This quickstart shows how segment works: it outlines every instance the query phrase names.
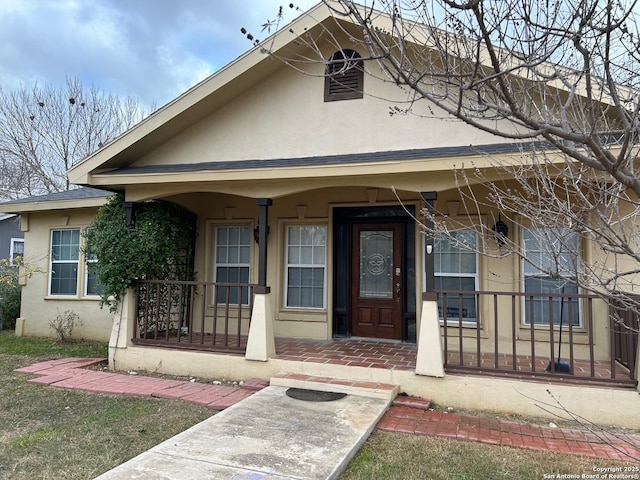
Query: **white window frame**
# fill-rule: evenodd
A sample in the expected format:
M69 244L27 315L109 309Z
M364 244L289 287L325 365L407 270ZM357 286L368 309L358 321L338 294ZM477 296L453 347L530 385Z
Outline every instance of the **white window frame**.
M326 224L308 224L289 224L285 225L285 248L284 265L285 269L284 282L284 308L292 310L308 310L319 311L326 310L327 300L327 237L328 233ZM323 269L322 302L322 306L318 307L312 306L307 306L289 305L289 272L290 268L304 268ZM290 236L292 228L321 228L324 232L324 237L325 241L323 246L324 250L324 257L322 263L297 263L289 261L289 250L293 245L290 244ZM321 245L304 245L300 244L296 246L318 247Z
M474 281L474 291L479 291L479 273L480 265L478 251L473 251L475 258L475 273L463 272L440 272L436 271L436 263L434 258L434 278L447 278L472 278ZM462 323L472 326L476 326L478 323L477 313L478 305L476 301L476 317L474 318L463 319ZM476 244L474 247L477 247L478 237L478 232L472 228L462 228L455 231L469 231L474 233ZM447 324L452 324L459 323L459 316L453 317L447 317ZM441 323L444 323L445 317L439 313L439 319ZM437 255L434 244L433 256ZM455 300L455 306L457 307L459 301ZM452 305L449 298L448 300L448 306ZM465 252L461 248L460 251Z
M253 238L252 226L249 224L221 224L213 226L213 271L212 273L213 281L217 283L217 273L219 267L239 268L248 268L248 283L251 283L251 261L253 250L252 242ZM219 231L222 229L235 229L247 229L249 234L249 241L248 245L239 244L238 247L246 246L249 247L249 255L248 262L244 263L240 263L218 262ZM250 301L248 289L247 292L246 301L241 304L247 306ZM216 302L215 293L211 296L211 302L212 306ZM225 246L230 247L229 242ZM229 305L236 305L234 302Z
M523 255L521 261L522 280L521 291L526 294L526 282L527 278L551 279L552 277L543 273L537 274L527 273L527 264L532 268L537 269L534 265L527 261L527 253L525 237L527 231L551 230L553 228L529 228L523 227L521 237ZM529 312L529 308L526 304L527 298L525 294L522 300L522 307L523 311L522 320L522 325L528 328L531 328L531 322L528 318ZM582 318L582 306L580 301L576 301L577 307L573 311L578 317L578 323L573 325L573 328L580 329L584 328ZM566 228L567 233L575 234L576 246L576 251L578 252L573 260L577 265L580 259L581 245L578 233ZM538 327L549 328L549 322L544 323L534 323L534 327ZM560 316L554 319L554 328L558 328L560 324ZM563 322L563 327L567 327L569 324L566 318ZM569 279L574 278L567 275L559 275L565 278ZM535 253L545 253L541 250L536 250ZM580 293L580 289L576 286L576 293ZM566 234L561 234L562 238L566 238ZM555 238L558 234L551 234ZM531 292L534 293L544 293L542 292Z
M22 256L24 256L24 239L22 238L11 238L10 241L10 252L9 261L10 265L15 265L14 261L15 255L15 245L19 243L20 244L22 244L23 248L22 247L23 252Z
M49 246L49 264L48 287L48 296L65 297L77 297L80 290L80 267L82 258L81 245L82 238L80 228L62 228L58 229L53 229L50 231ZM63 232L66 231L78 231L78 256L77 260L54 260L53 255L53 242L54 232ZM54 264L75 264L77 268L75 293L52 293L52 280L54 269Z
M89 265L91 264L98 263L97 255L89 253L87 247L83 252L81 249L81 255L84 255L84 280L83 293L85 297L94 297L96 298L102 295L99 293L88 293L89 279ZM86 241L84 246L86 247Z

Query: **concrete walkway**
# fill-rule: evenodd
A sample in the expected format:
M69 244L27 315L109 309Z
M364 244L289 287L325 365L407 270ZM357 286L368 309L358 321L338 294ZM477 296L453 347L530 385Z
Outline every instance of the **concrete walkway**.
M200 423L97 478L101 480L132 479L156 480L160 478L173 479L308 479L321 480L337 478L366 440L388 406L389 401L348 395L341 399L328 402L313 402L297 400L287 396L285 387L269 386L232 407Z
M385 431L431 436L537 450L542 450L627 461L640 458L640 436L557 428L503 420L431 411L427 400L398 396L389 409L390 399L396 394L390 385L311 377L297 374L280 374L269 381L257 379L247 381L241 386L225 386L99 371L84 368L104 359L68 358L43 362L15 371L36 376L28 382L97 393L144 396L177 399L224 411L159 445L104 475L100 479L123 478L194 478L194 471L205 478L336 478L375 427ZM327 385L328 390L357 392L340 400L328 402L307 402L290 398L284 392L295 383Z

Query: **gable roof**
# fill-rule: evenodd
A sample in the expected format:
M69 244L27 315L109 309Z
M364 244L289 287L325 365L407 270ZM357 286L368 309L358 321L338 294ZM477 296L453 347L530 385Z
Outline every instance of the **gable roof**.
M66 191L19 199L0 203L0 212L21 213L33 211L51 210L71 208L93 207L103 205L108 197L113 196L113 192L87 187L73 189Z
M123 188L125 174L138 175L208 171L243 170L330 165L337 165L339 160L348 163L369 163L387 160L399 161L407 158L406 151L368 152L364 154L327 155L320 157L257 159L244 159L240 162L230 161L205 162L191 165L174 164L129 167L131 164L205 118L217 109L257 84L268 75L276 71L282 64L266 53L264 45L268 45L268 50L278 53L289 50L300 50L295 32L305 32L312 34L321 29L330 30L332 25L338 22L348 26L351 19L338 17L327 4L321 2L287 25L281 28L268 38L149 116L145 119L81 162L71 167L68 173L71 182L80 185L101 185L112 188ZM494 152L481 152L486 145L447 150L449 156L480 154ZM422 159L440 158L441 150L432 149L421 149ZM379 11L376 20L383 22L387 16ZM499 148L509 149L503 141ZM519 71L513 70L512 75L521 75ZM519 149L510 142L512 151ZM152 182L160 182L159 178Z
M239 94L257 83L282 65L265 54L263 45L268 43L273 51L277 51L295 44L296 37L290 34L290 30L301 31L310 31L318 28L321 23L334 20L330 10L325 3L321 2L287 25L280 29L261 44L257 45L155 112L84 160L71 167L68 173L71 184L87 185L90 172L114 168L121 168L144 153L157 147L170 138L207 116L214 110L224 104L231 97Z

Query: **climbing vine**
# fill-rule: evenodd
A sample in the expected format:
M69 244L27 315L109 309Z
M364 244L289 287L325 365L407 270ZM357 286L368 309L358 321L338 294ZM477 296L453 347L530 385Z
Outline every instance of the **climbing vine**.
M196 232L194 215L177 205L169 202L155 201L137 204L134 211L133 224L128 226L123 195L113 195L99 211L95 219L86 233L86 256L96 256L98 261L92 267L103 287L101 298L101 305L109 305L111 311L115 311L121 300L125 289L133 285L135 279L191 280L193 276L192 260Z

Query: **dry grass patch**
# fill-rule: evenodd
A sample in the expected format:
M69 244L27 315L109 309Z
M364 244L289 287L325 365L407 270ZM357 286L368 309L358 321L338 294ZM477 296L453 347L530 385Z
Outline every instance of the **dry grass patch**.
M526 450L475 443L404 434L375 431L342 476L340 480L369 480L373 479L398 480L515 480L540 480L559 473L576 475L593 474L593 467L619 466L623 465L634 466L638 464L610 461L543 451Z

